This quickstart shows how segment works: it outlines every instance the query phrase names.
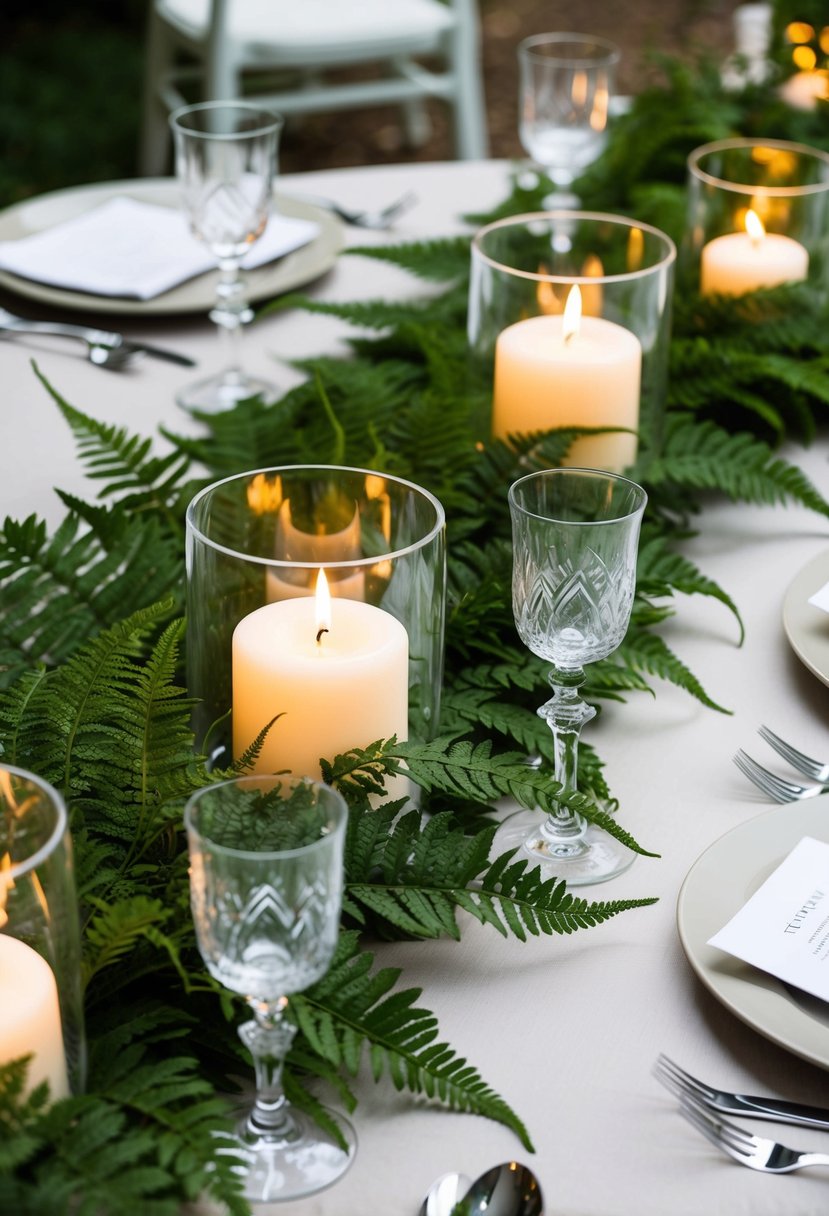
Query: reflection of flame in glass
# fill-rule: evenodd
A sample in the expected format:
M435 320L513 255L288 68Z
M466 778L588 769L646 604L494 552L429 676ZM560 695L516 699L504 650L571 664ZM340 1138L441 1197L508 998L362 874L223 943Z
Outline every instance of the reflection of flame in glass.
M389 495L385 488L386 484L385 479L379 475L369 473L365 480L365 489L366 495L369 499L378 501L381 513L380 524L381 532L389 549L391 548L391 503ZM373 564L372 573L379 578L389 580L392 573L392 564L390 560L385 559Z
M8 890L15 885L8 875L11 865L11 859L9 853L7 852L0 856L0 929L2 929L8 921L8 916L5 910Z
M563 304L557 294L555 285L547 279L540 279L537 285L536 296L539 309L542 315L560 315L563 310ZM540 262L537 273L544 276L550 272L546 264Z
M574 106L580 108L584 106L586 102L588 93L588 80L587 73L583 70L576 70L573 75L571 91L571 98Z
M12 775L7 769L0 767L0 801L3 805L3 810L10 826L12 818L17 818L20 813L20 809L12 782ZM11 856L7 849L0 857L0 930L8 922L8 916L5 910L8 891L15 885L9 874L11 867ZM7 838L12 836L9 830Z
M581 292L578 285L574 284L571 288L567 298L562 323L562 333L565 344L570 344L579 334L582 311L582 305Z
M275 479L271 480L263 473L257 473L247 485L247 501L250 508L256 514L264 514L278 510L283 500L283 494L281 478L278 474Z
M315 623L317 635L317 642L320 643L323 631L329 631L331 627L331 598L327 580L324 569L320 568L317 578L315 593Z
M642 264L644 249L644 234L641 228L632 227L629 232L628 242L626 254L626 267L629 272L633 272L639 270Z
M582 285L580 290L581 296L581 315L598 317L602 316L604 295L601 283ZM604 274L604 266L597 254L588 254L584 261L581 271L581 276L588 278L601 278Z
M605 83L599 83L595 91L590 118L590 125L593 130L599 132L604 131L607 125L609 105L609 89Z

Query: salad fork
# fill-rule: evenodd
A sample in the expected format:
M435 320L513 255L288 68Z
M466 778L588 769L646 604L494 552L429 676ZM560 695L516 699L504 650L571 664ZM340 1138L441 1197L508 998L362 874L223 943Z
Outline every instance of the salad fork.
M740 1114L748 1117L761 1118L829 1130L829 1111L784 1099L768 1098L733 1093L714 1088L695 1078L661 1052L654 1067L654 1076L679 1098L689 1097L710 1110L730 1114Z
M753 1135L721 1115L710 1111L687 1095L680 1099L681 1114L713 1144L734 1160L757 1171L776 1174L785 1173L812 1166L829 1166L829 1154L796 1150L771 1139Z
M733 758L736 765L748 778L764 792L780 803L786 803L820 795L829 790L829 784L805 785L784 779L766 769L740 748Z
M824 783L829 782L829 764L825 764L818 760L808 756L785 741L763 724L758 731L761 737L785 759L794 769L815 781Z
M382 209L354 209L348 208L331 199L310 195L301 195L304 201L321 207L332 212L346 224L370 230L382 231L391 227L397 218L416 203L417 199L413 192L409 191L402 196Z

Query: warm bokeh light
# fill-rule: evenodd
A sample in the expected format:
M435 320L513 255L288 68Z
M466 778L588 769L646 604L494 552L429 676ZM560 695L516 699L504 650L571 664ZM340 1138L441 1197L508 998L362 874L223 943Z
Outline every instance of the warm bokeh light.
M816 52L810 46L797 46L793 51L792 58L796 66L801 70L811 70L816 66L817 58Z
M787 39L794 44L800 44L808 42L815 36L815 30L809 23L803 22L792 22L787 25L785 32Z

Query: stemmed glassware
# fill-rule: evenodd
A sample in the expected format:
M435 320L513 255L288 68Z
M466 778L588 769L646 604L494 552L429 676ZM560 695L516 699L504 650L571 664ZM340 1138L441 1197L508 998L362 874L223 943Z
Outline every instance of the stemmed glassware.
M284 1017L289 995L314 984L327 971L336 948L343 883L342 857L348 808L338 792L316 781L286 777L250 776L223 781L195 792L184 810L189 845L191 902L199 949L210 973L227 988L244 996L254 1016L239 1028L240 1038L253 1056L256 1078L256 1099L237 1124L236 1136L245 1176L245 1196L252 1201L283 1200L313 1193L335 1182L350 1165L356 1150L356 1134L340 1113L326 1112L340 1130L343 1144L287 1101L282 1084L283 1064L296 1030Z
M525 39L518 45L519 77L519 138L524 149L552 180L555 189L544 201L545 208L578 208L580 199L571 191L572 183L603 151L606 141L610 101L615 88L615 71L620 55L618 47L608 40L584 34L555 32L535 35Z
M278 142L284 120L279 115L243 102L209 102L180 108L171 114L177 176L183 190L183 201L193 234L215 255L219 270L216 304L210 316L226 339L228 365L222 373L185 388L176 398L183 408L210 413L227 409L243 398L274 391L274 385L242 372L239 356L240 328L253 317L247 302L239 263L267 226L277 162Z
M585 681L584 665L605 658L621 644L628 627L634 595L638 538L647 496L641 487L626 478L590 469L558 468L533 473L512 484L509 493L514 545L513 608L517 630L523 642L535 654L553 664L549 677L554 696L537 711L554 733L555 779L570 792L577 789L578 743L581 727L596 714L578 692ZM613 877L631 865L635 855L612 836L560 803L555 812L543 819L538 811L520 812L507 819L496 835L495 846L500 853L514 847L572 885L596 883Z

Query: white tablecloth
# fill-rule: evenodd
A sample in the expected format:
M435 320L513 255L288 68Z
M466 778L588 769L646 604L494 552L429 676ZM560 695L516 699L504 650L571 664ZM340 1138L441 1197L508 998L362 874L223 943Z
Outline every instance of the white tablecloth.
M718 1003L697 981L684 957L675 928L675 905L682 880L699 853L727 830L769 808L730 761L738 746L770 759L754 732L762 720L815 755L829 756L829 691L792 655L781 626L782 592L806 563L829 546L827 522L806 510L758 508L712 500L699 521L701 534L685 551L733 595L746 621L747 639L741 649L731 614L713 600L681 598L663 636L731 716L717 714L670 686L659 685L656 698L634 694L625 706L608 705L586 733L606 760L608 781L621 802L620 821L662 859L639 859L624 876L584 893L595 900L657 895L660 903L567 938L503 939L493 930L465 922L462 941L378 946L378 961L403 968L405 985L424 987L423 1003L439 1016L442 1037L468 1058L525 1121L538 1151L533 1157L503 1127L474 1117L446 1113L366 1080L360 1087L358 1156L349 1174L327 1193L273 1208L287 1216L413 1216L432 1178L453 1168L472 1176L512 1156L531 1164L541 1179L549 1213L576 1216L824 1216L829 1200L821 1171L772 1179L732 1164L689 1128L650 1071L661 1049L698 1075L744 1091L775 1093L829 1106L828 1073L765 1040ZM0 509L18 517L36 510L55 523L63 513L52 486L90 496L67 427L28 365L32 355L62 396L97 418L150 435L160 423L187 433L195 424L174 405L173 394L194 372L148 359L127 373L108 373L88 364L70 343L0 339L2 478ZM413 187L420 203L400 221L390 239L410 239L461 232L460 213L494 204L506 192L506 166L484 163L388 167L296 176L280 182L285 192L327 194L349 204L380 204ZM289 312L262 320L244 334L244 363L288 388L297 376L283 361L340 349L345 328L334 320ZM376 262L347 256L310 291L325 301L370 298L418 289L410 276ZM116 322L128 334L187 351L199 360L199 375L219 367L220 346L207 318ZM825 495L829 492L826 443L807 451L790 451ZM782 1137L794 1145L829 1149L829 1135L785 1128ZM3 303L35 317L46 310L9 296ZM349 228L350 244L389 239Z

